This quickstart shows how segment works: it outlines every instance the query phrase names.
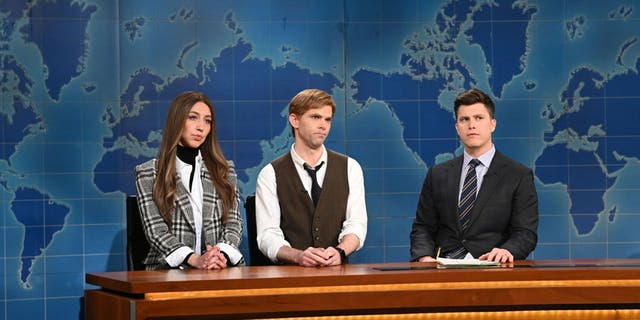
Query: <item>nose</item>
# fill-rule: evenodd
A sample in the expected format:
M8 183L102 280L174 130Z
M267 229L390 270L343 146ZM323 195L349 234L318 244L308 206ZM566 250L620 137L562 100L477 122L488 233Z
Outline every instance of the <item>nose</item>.
M204 126L206 125L204 121L197 121L196 130L203 132L202 131L204 130Z

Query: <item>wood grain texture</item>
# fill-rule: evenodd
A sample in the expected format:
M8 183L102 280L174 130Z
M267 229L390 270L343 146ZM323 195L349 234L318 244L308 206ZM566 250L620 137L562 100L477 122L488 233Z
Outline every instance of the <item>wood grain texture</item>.
M114 305L114 313L125 305L113 295L128 301L130 314L135 314L136 320L151 316L195 316L216 314L228 318L343 315L417 314L427 312L476 312L562 310L640 310L640 260L570 260L564 261L518 261L514 267L478 269L437 269L432 263L367 264L338 266L327 268L307 268L292 266L241 267L217 271L181 270L118 272L87 274L87 283L103 287L101 290L88 290L86 296L88 316L97 306ZM108 292L111 296L102 295L97 292ZM617 317L620 313L609 313Z

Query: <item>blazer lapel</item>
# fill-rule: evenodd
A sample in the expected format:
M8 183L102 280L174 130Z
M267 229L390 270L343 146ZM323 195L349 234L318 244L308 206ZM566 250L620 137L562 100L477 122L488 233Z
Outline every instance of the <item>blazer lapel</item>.
M449 210L450 214L444 215L453 219L453 223L458 226L458 233L461 234L461 230L458 221L457 213L458 209L458 198L459 194L461 173L463 161L463 157L461 156L456 159L456 161L452 162L450 166L446 168L445 177L453 177L447 180L446 188L449 199L445 203L449 204Z
M203 230L204 232L203 237L205 240L205 244L210 244L214 242L214 239L210 238L213 233L214 225L215 206L215 202L218 197L214 187L209 173L204 162L201 159L200 164L201 170L200 170L203 193L202 216L203 214Z
M176 197L177 207L183 212L184 218L192 230L195 230L195 225L193 212L190 201L189 197L188 192L184 186L178 174L176 185Z

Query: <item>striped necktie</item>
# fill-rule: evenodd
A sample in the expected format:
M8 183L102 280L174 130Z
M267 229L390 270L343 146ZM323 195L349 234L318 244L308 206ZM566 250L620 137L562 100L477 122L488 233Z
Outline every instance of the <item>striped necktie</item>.
M480 164L480 161L476 159L472 159L469 163L468 171L467 171L462 189L457 211L458 215L458 222L463 233L468 229L472 210L475 202L477 190L477 176L475 168ZM467 251L463 246L455 250L448 255L452 258L462 258L466 255Z
M476 166L480 164L480 161L476 159L472 159L469 163L469 167L465 178L463 187L458 206L458 218L461 228L463 232L467 230L469 225L470 215L474 205L476 197L477 189L477 175L475 170Z

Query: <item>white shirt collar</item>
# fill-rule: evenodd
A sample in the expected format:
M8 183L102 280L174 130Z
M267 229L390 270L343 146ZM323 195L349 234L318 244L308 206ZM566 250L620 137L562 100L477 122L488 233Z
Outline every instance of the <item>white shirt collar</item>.
M492 145L491 149L486 152L477 158L481 163L481 165L488 168L489 167L494 156L496 151L495 146L496 145ZM465 149L464 154L463 167L467 167L470 161L474 158L469 155Z
M295 142L291 147L291 153L292 159L295 165L302 168L305 162L297 153L294 148L295 144ZM322 154L318 162L315 164L316 166L322 162L323 162L327 163L327 159L328 157L326 149L323 144L322 149Z

